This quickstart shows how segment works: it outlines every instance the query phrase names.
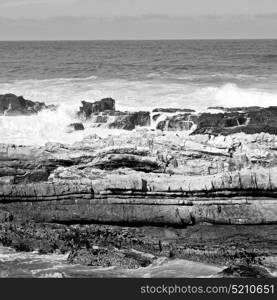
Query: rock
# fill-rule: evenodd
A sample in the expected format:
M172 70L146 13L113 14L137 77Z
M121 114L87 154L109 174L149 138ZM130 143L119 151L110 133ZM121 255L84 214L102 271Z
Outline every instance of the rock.
M142 157L137 155L129 154L109 154L104 157L99 159L100 158L96 158L91 164L92 167L108 170L112 170L122 168L130 168L137 171L150 172L161 172L162 170L162 164L157 161L156 158L146 157Z
M242 113L221 113L217 114L203 113L198 117L197 122L197 129L192 133L195 134L220 134L224 132L230 128L230 130L235 127L246 125L247 119L247 117Z
M178 114L180 115L176 115L169 117L168 117L164 120L159 122L157 125L156 129L158 129L164 131L164 130L169 131L177 131L190 130L195 123L197 117L190 114Z
M106 115L102 116L103 115L99 115L98 117L97 115L96 122L97 123L107 123L108 122L108 118L110 118Z
M74 130L75 131L80 131L85 129L83 124L81 123L71 123L68 127Z
M24 223L18 223L14 222L0 223L0 241L5 246L15 247L30 251L38 249L40 253L52 253L56 251L60 253L70 253L68 259L69 263L79 263L88 265L103 266L117 265L126 268L134 268L148 265L154 261L156 257L172 257L216 264L224 266L228 265L233 266L237 257L248 249L248 255L254 256L256 260L253 264L235 263L240 268L243 264L243 271L232 268L225 276L257 274L263 274L263 266L268 268L268 260L271 260L270 267L274 270L277 266L274 257L276 258L276 225L255 226L211 225L205 224L190 226L186 228L158 227L146 226L132 227L97 224L82 225L78 224L70 225L39 223L28 222ZM256 270L246 270L254 266ZM224 275L217 275L214 277L221 277Z
M242 108L243 112L233 112L214 114L206 113L200 114L200 115L197 121L197 129L191 134L209 134L220 135L218 134L228 135L240 132L243 132L249 134L262 133L277 134L277 106L273 107L263 108L256 107L250 108Z
M196 111L192 109L188 109L172 108L157 108L152 111L155 113L175 113L177 112L192 113Z
M128 113L122 116L119 116L113 123L109 124L109 128L114 128L118 129L131 130L135 129L136 126L149 126L150 124L150 114L149 112L139 111L141 112Z
M4 210L1 210L0 208L0 222L2 223L9 222L13 220L13 215L10 213Z
M145 267L151 263L151 260L143 259L139 256L126 250L124 251L120 251L114 248L92 247L88 249L83 248L71 251L69 255L67 260L69 263L86 265L89 266L95 266L108 267L115 266L129 269L133 269L141 267Z
M254 111L262 109L262 107L257 106L241 107L229 107L229 108L218 106L214 106L216 107L208 107L209 110L221 110L227 112L247 112Z
M156 120L162 115L160 114L154 114L152 117L153 122L154 121L158 121Z
M36 113L37 113L43 109L45 109L48 107L43 103L39 102L35 102L28 100L25 99L21 96L17 96L13 94L6 94L4 95L0 95L0 114L2 114L6 116L29 115Z
M18 175L18 174L15 176L14 177L13 183L18 184L27 183L31 183L38 182L47 181L50 174L50 170L45 167L41 167L33 170L28 171L24 174L22 175Z
M92 103L90 102L82 101L82 105L78 113L79 116L83 116L87 119L91 117L92 115L96 115L102 112L109 111L115 111L115 100L111 98L104 98L104 99Z
M1 185L6 184L14 184L14 176L1 176L1 175L0 173L1 178L0 176L0 185L3 184Z
M115 101L111 98L106 98L99 101L93 103L82 101L82 105L78 114L79 116L83 116L87 119L96 124L96 126L100 126L104 125L109 128L112 128L128 130L133 130L137 126L150 126L150 113L141 111L142 112L127 112L115 111Z
M21 240L13 242L10 246L14 248L16 251L21 252L30 252L35 250L31 247L31 246L29 241L27 240Z
M255 265L250 265L240 264L238 265L232 265L220 272L217 277L222 277L241 278L272 278L273 276L263 267Z

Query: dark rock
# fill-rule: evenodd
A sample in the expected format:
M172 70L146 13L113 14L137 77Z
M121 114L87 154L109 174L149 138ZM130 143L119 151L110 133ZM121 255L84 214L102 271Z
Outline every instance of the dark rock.
M71 263L78 263L97 266L108 266L115 265L130 268L146 266L154 260L156 256L172 257L223 265L232 265L216 277L229 276L254 277L258 278L267 277L268 273L262 266L269 267L268 262L263 259L266 255L269 259L276 256L276 225L260 226L254 226L210 225L204 224L179 228L146 226L132 227L99 224L81 225L69 225L38 223L27 222L23 224L18 224L14 222L8 223L0 223L0 242L5 246L11 246L23 251L30 251L38 249L40 253L51 253L55 251L62 253L71 252L67 260ZM256 260L248 264L242 261L234 266L234 261L239 257L244 257L245 248L248 252L248 258L252 253ZM269 268L277 268L273 260ZM259 262L257 258L261 258L262 267Z
M71 123L69 126L69 128L71 128L76 131L80 131L85 129L83 124L81 123Z
M50 174L50 172L47 168L43 167L39 169L35 169L27 172L23 175L16 175L14 178L14 183L16 184L23 183L27 183L47 181Z
M134 255L129 255L124 252L119 251L113 248L104 248L96 246L89 249L83 248L71 251L69 255L67 260L69 263L86 265L91 266L98 266L104 267L117 266L130 269L133 269L148 265L149 261L141 259Z
M172 108L157 108L153 110L153 112L158 113L158 112L161 113L174 113L179 112L192 113L196 111L192 109L188 109Z
M164 131L175 131L190 130L191 128L195 123L198 117L190 114L180 114L171 117L167 117L165 120L161 121L157 124L157 129Z
M157 121L157 119L162 115L160 114L156 114L152 116L153 121Z
M92 164L95 168L97 168L105 170L113 170L121 168L129 168L137 171L148 172L160 172L162 171L162 167L160 163L154 159L150 157L145 157L137 155L129 154L109 154L105 156L106 157L96 159L96 161L93 161Z
M199 128L208 127L218 127L216 128L233 127L245 124L246 120L245 115L240 113L236 113L224 114L223 113L215 114L204 113L199 116L198 120L198 124Z
M34 102L29 100L24 99L22 96L17 96L13 94L7 94L3 95L0 95L0 114L3 114L7 116L26 115L37 113L43 109L48 108L45 104L45 103L38 102Z
M245 112L243 113L247 112L254 111L262 109L261 107L257 106L241 107L233 107L229 108L218 106L214 106L216 107L208 107L209 110L222 110L226 112Z
M222 106L214 106L206 108L209 110L221 110L225 111L225 109L227 109Z
M30 240L20 240L15 242L11 245L16 251L21 252L30 252L34 250L31 245L29 241Z
M240 265L232 265L225 269L217 275L220 277L231 277L240 278L238 277L245 278L269 278L273 277L265 268L260 266L254 265L249 265L241 264L243 265L238 264Z
M141 111L140 112L128 113L126 115L120 116L116 119L113 123L109 124L109 128L114 128L118 129L131 130L135 129L136 126L149 126L150 124L150 114L149 112Z
M247 121L245 114L241 113L221 113L217 114L203 113L198 117L197 124L197 129L192 133L195 134L212 134L219 133L223 132L225 128L241 126L241 125L245 125Z
M97 115L96 122L97 123L107 123L108 121L108 116L106 115L102 115L104 116L99 115L98 117Z
M262 132L273 134L277 134L277 106L265 108L261 108L255 107L252 110L251 108L243 112L222 113L216 114L204 113L200 115L197 121L197 128L192 134L221 134L226 135L235 133L242 132L249 134L261 133Z
M79 116L83 116L87 119L91 117L92 115L96 115L102 112L109 111L115 111L115 100L111 98L104 98L104 99L92 103L90 102L82 101L82 105L78 113Z

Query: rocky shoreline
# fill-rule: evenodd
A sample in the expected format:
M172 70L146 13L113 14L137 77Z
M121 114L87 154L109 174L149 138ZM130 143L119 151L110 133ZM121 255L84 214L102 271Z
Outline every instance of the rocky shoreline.
M116 265L126 268L146 267L158 257L181 258L226 266L231 265L220 276L239 276L268 277L272 276L263 267L276 271L277 233L277 164L276 107L263 108L257 107L228 109L224 108L213 108L214 113L197 113L189 109L156 109L151 112L117 112L114 99L107 98L92 103L83 101L77 116L80 122L67 125L73 130L82 130L87 126L108 128L112 132L107 136L91 135L73 144L48 143L41 147L4 144L0 144L0 242L5 246L10 246L20 251L30 251L37 250L42 253L69 253L68 262L96 266L107 266ZM0 96L0 111L7 116L14 115L12 111L22 114L38 113L42 109L56 109L41 103L36 105L24 98L9 94ZM111 129L123 129L120 135L114 136Z

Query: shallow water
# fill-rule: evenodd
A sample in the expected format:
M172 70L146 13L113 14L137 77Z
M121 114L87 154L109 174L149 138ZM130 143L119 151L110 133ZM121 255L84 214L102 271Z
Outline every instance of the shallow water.
M0 277L31 277L40 278L89 277L166 277L170 277L174 278L181 277L193 278L198 277L210 277L216 274L222 270L222 268L215 266L179 259L169 260L165 258L159 258L151 265L145 268L141 268L133 270L125 270L121 268L113 267L107 268L89 267L78 265L70 265L66 263L67 255L52 254L48 255L41 255L36 252L17 252L10 248L0 246Z

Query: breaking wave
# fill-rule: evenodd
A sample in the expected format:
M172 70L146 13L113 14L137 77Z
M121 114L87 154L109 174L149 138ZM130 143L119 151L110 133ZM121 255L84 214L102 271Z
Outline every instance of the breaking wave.
M211 106L237 107L242 106L273 106L277 104L277 91L258 88L242 88L237 85L230 83L220 86L198 85L176 82L167 82L160 80L130 81L126 80L105 80L92 76L85 78L63 78L57 79L16 81L0 84L0 94L11 93L22 95L27 99L44 102L48 104L59 104L58 111L43 111L36 115L15 117L0 117L0 142L9 143L42 145L47 142L60 142L71 143L81 139L86 135L95 133L97 129L89 126L83 131L69 133L67 126L71 123L79 121L76 114L82 100L93 102L105 97L113 97L116 101L116 109L129 111L148 110L159 107L184 108L193 108L201 113Z

